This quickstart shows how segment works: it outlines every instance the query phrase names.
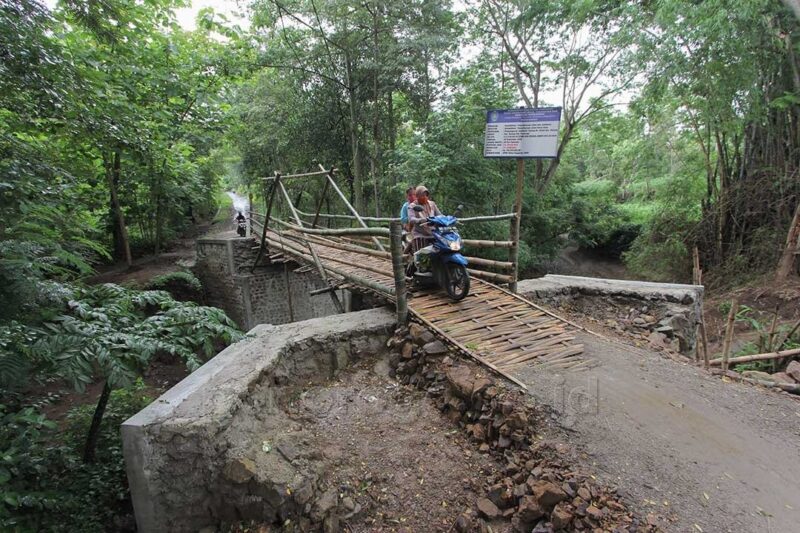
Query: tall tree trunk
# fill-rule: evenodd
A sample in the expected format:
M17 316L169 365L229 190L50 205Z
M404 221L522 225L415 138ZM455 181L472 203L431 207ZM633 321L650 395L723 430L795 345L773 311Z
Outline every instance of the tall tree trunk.
M373 59L374 63L373 82L373 101L374 105L373 112L372 134L373 138L373 154L371 160L371 172L373 183L373 190L375 206L375 216L380 218L379 177L382 167L381 137L380 118L381 103L380 80L380 70L378 66L380 62L379 35L379 24L378 11L381 7L377 6L373 16Z
M83 462L88 464L95 462L95 455L96 447L100 431L102 421L110 396L111 388L107 380L106 381L95 409L94 413L85 444L83 456Z
M786 244L779 262L776 274L776 282L784 281L792 272L797 258L797 254L800 253L800 202L799 200L787 236Z
M354 201L356 210L363 215L365 208L363 194L360 144L358 128L358 118L355 89L354 83L352 77L352 63L349 53L346 53L345 64L346 83L349 103L351 148L353 161L353 181Z
M120 252L128 267L132 267L132 258L127 229L124 216L119 199L118 192L118 185L120 180L121 170L121 154L119 149L115 149L110 167L107 160L105 167L105 172L110 194L111 206L115 223L114 228L114 243L115 253ZM103 156L106 160L108 156Z
M396 132L393 102L393 89L391 86L387 92L387 106L388 122L389 144L390 150L394 151L396 144ZM396 176L395 178L395 185L396 183Z

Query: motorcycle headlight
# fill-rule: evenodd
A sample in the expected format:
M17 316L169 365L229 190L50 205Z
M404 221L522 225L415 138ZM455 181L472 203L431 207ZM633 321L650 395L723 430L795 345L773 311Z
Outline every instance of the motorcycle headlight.
M449 246L450 250L455 251L459 251L461 247L461 243L457 241L451 241L449 244Z

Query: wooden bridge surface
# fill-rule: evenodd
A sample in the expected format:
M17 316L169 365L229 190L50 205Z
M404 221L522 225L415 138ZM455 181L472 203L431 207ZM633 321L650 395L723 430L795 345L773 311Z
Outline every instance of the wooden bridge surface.
M460 302L453 302L443 290L412 290L408 302L411 315L434 331L445 341L486 365L507 374L522 365L537 364L572 369L587 366L589 362L583 357L584 345L575 342L574 328L561 319L529 301L495 285L472 277L470 294ZM312 266L305 243L307 239L317 254L330 279L344 280L341 273L349 273L389 287L394 287L391 260L387 257L345 251L325 245L326 242L342 243L354 241L342 238L308 237L290 232L276 233L270 229L268 236L270 253L274 255L278 252ZM370 293L368 287L357 287Z

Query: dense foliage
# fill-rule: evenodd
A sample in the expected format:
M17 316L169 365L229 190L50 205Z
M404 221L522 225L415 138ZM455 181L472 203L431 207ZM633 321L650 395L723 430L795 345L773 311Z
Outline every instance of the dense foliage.
M259 45L259 70L236 93L233 110L238 120L231 132L231 149L243 156L234 170L235 181L260 194L259 178L274 171L308 170L315 159L341 168L356 206L377 215L394 214L408 184L426 183L446 210L463 203L471 214L508 212L513 200L513 163L482 158L484 110L495 107L558 105L564 107L558 159L528 164L523 225L525 246L522 263L527 269L559 251L562 235L612 257L623 257L635 275L654 279L689 280L692 247L699 247L704 269L721 273L762 272L775 267L800 196L798 22L787 7L773 0L740 3L721 0L698 3L664 0L642 6L637 2L475 1L460 6L439 2L331 2L262 0L252 3L253 38ZM299 202L316 203L319 189L307 184L293 190ZM507 228L497 225L476 230L482 235L503 236Z
M49 398L36 405L16 409L6 406L0 407L0 526L5 531L54 531L73 532L134 530L122 453L120 426L125 420L143 408L152 400L145 392L140 380L128 388L112 392L98 438L98 455L94 463L86 464L81 459L83 441L94 416L91 406L76 407L70 411L64 429L48 419L37 410L59 398Z
M98 530L118 519L77 493L123 495L115 413L131 412L142 405L130 388L155 356L172 354L193 369L218 347L237 338L235 326L218 310L174 300L165 292L83 284L96 265L161 253L183 229L215 215L224 220L229 207L218 208L223 185L261 200L265 175L315 169L317 162L339 168L339 183L361 213L395 217L407 186L425 183L445 212L463 204L467 215L506 213L513 208L515 163L482 157L485 110L521 106L563 107L557 159L527 162L520 262L525 274L547 265L569 243L624 261L632 275L649 279L689 281L694 247L709 280L737 281L776 269L779 280L797 268L794 250L800 235L800 26L789 6L776 0L656 0L649 2L593 0L395 0L250 0L241 4L249 23L243 28L208 9L198 11L194 30L177 23L176 11L190 0L0 0L0 443L0 528ZM79 389L102 383L91 416L83 409L67 443L59 440L29 392L53 381ZM321 183L291 182L288 191L303 210L320 202ZM150 288L200 293L197 280L185 273L152 280ZM491 222L464 228L468 238L505 239L509 225ZM87 508L84 527L59 518ZM343 205L329 194L322 208L340 213Z

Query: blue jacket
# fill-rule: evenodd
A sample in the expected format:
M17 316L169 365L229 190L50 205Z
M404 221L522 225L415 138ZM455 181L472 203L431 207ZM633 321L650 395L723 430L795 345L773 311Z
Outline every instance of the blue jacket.
M401 208L400 215L400 220L403 224L407 224L409 222L408 209L409 205L410 205L408 201L406 201Z

